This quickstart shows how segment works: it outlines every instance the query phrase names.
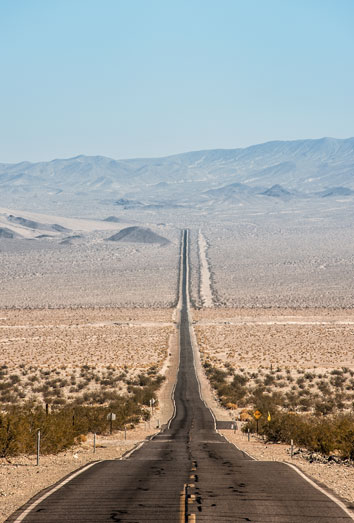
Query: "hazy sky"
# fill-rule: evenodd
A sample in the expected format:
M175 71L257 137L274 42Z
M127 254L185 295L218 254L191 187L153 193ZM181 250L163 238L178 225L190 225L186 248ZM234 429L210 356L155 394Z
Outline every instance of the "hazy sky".
M341 137L354 136L354 0L49 0L0 0L0 162L35 161L86 154L124 158L142 156L157 156L207 148L234 148L275 139L313 138L326 136Z

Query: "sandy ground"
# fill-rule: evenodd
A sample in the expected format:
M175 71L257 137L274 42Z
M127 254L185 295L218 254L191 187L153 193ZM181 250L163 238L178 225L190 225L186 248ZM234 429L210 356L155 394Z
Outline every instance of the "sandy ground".
M301 310L286 309L282 310L210 309L195 312L194 316L196 333L200 350L212 359L227 360L236 368L244 367L256 369L262 365L267 368L271 365L292 368L327 368L354 367L354 354L352 350L354 339L354 310L332 310L317 309Z
M219 431L239 448L247 452L256 459L263 460L270 460L291 462L297 466L310 477L323 484L339 496L352 503L354 502L354 467L348 467L343 465L331 464L310 463L303 458L296 456L291 460L288 450L289 446L280 444L266 444L259 438L255 436L251 436L251 441L248 443L247 436L242 434L240 429L235 433L231 430ZM203 370L201 363L201 356L198 350L197 339L192 329L192 337L195 360L195 364L201 388L201 394L203 399L207 405L212 411L217 420L232 420L232 411L222 408L210 386L210 384ZM207 310L209 311L193 311L193 315L194 319L206 316L209 320L211 316L217 317L219 311ZM230 311L224 311L221 313L230 315Z
M207 256L207 250L208 246L205 238L201 231L199 231L198 240L199 253L200 267L200 294L202 303L204 307L213 307L213 298L211 286L210 273L208 261Z
M177 286L179 239L179 231L172 231L169 237L171 243L163 247L157 244L129 243L105 241L110 234L109 232L75 233L72 239L55 238L10 240L2 239L0 251L0 288L0 307L31 308L49 307L54 308L76 306L93 307L97 306L116 307L158 307L167 308L175 305Z
M86 442L79 446L55 456L41 456L40 461L40 467L36 466L36 456L25 456L12 459L8 461L0 459L0 521L4 521L16 509L41 490L55 483L71 472L86 464L96 460L111 459L119 459L123 454L132 449L142 441L158 431L172 416L174 408L171 398L173 387L176 381L178 366L178 341L177 334L175 331L170 338L169 349L169 355L165 362L162 370L167 379L162 386L158 394L159 406L153 413L152 420L142 423L134 429L127 432L127 440L124 439L124 432L116 432L109 436L98 436L96 442L97 449L94 455L93 450L93 435L89 435Z
M290 215L275 212L261 213L247 216L246 205L238 210L246 214L232 219L222 227L217 223L210 222L202 228L209 245L208 256L213 277L213 289L215 293L215 303L227 307L237 306L244 307L322 307L353 307L354 268L352 242L352 225L347 226L344 218L335 224L334 212L331 219L319 216L308 219L300 212Z

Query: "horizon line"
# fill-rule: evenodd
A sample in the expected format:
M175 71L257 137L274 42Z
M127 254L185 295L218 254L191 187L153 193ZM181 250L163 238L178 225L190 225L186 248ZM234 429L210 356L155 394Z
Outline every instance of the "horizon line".
M0 165L8 165L15 166L23 163L32 165L40 163L49 163L57 161L61 161L72 160L80 158L103 158L115 161L151 160L156 159L162 159L195 153L218 151L231 151L244 150L273 143L288 143L303 142L307 141L310 142L326 140L343 141L353 140L354 136L350 136L346 138L337 138L328 136L324 136L319 138L303 138L288 140L279 140L275 139L257 143L242 147L228 148L219 147L215 148L190 150L182 152L158 156L139 156L127 158L115 158L108 156L97 154L80 154L73 156L52 158L51 160L43 160L33 161L23 160L15 162L0 162Z

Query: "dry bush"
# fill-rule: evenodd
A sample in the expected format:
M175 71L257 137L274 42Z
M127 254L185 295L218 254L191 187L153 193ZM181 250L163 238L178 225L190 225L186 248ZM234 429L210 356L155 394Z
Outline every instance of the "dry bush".
M150 416L150 412L146 407L150 404L150 400L154 399L157 406L157 398L156 393L164 379L160 374L154 377L141 375L139 384L131 387L128 395L121 396L115 392L101 392L103 397L99 398L95 395L88 395L84 398L79 398L75 403L53 402L51 412L47 413L44 408L28 403L21 406L17 405L9 408L7 412L0 414L0 457L6 457L35 452L37 430L41 429L41 452L45 454L56 453L73 445L79 441L81 437L89 432L103 433L108 430L107 414L111 412L116 413L116 419L113 423L115 429L121 429L126 425L134 425L142 419L147 420ZM106 405L97 406L101 402Z

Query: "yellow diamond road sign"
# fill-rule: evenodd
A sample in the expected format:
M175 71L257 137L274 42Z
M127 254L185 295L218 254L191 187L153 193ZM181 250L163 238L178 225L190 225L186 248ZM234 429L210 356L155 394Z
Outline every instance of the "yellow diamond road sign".
M262 413L258 410L256 410L253 415L254 415L255 419L258 420L262 415Z

